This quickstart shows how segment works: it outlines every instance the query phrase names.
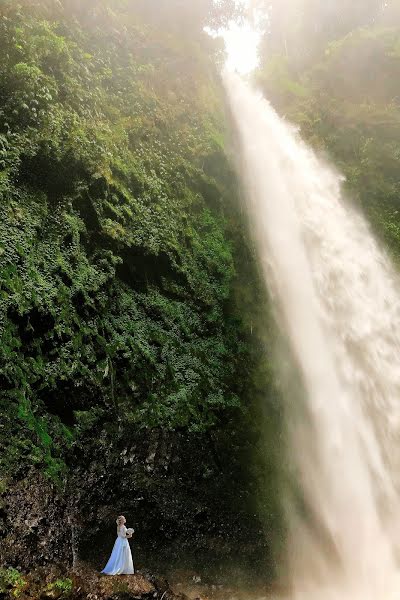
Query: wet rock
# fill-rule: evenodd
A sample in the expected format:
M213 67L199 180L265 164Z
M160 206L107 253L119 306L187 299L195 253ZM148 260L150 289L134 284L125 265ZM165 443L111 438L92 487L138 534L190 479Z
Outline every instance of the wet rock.
M71 554L69 528L65 525L66 500L61 491L57 489L51 481L33 469L24 480L13 482L6 490L1 493L2 519L2 535L0 541L0 554L2 566L17 566L23 569L29 569L33 566L37 567L46 564L69 563Z
M115 519L117 514L127 514L128 524L135 527L135 536L132 542L134 561L139 568L144 565L157 572L168 571L183 563L196 575L199 565L232 564L241 557L241 563L262 564L259 557L264 555L265 536L259 534L260 524L238 508L238 490L230 487L235 478L229 470L231 462L221 458L220 463L227 466L223 472L214 457L218 453L208 435L200 435L196 438L179 432L150 431L133 433L115 432L112 438L105 430L99 430L98 435L93 435L80 446L72 446L67 462L72 467L63 487L56 486L38 470L32 469L23 480L8 480L8 489L0 493L0 564L28 571L53 565L62 567L65 572L74 571L82 559L99 571L106 563L115 540ZM164 585L158 584L164 600L168 600L169 592ZM213 485L208 484L213 476Z

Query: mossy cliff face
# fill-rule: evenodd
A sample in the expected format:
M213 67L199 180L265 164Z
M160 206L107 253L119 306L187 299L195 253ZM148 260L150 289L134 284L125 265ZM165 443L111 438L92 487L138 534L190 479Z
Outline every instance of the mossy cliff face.
M0 68L0 356L1 464L0 552L3 564L27 568L54 563L71 565L80 558L101 566L113 542L115 514L123 512L138 529L136 545L146 560L173 561L173 555L203 562L229 561L242 543L249 546L248 558L264 555L264 541L255 512L256 483L248 468L250 451L259 444L258 398L268 396L270 368L262 359L266 349L255 333L255 321L265 305L251 251L236 202L236 181L224 151L225 137L222 92L215 64L219 49L202 31L212 3L173 3L35 0L19 2L5 0L1 5L0 36L3 59ZM279 428L279 413L275 410L273 423Z
M97 423L122 422L134 427L205 430L217 423L220 411L240 406L233 376L240 353L240 335L234 315L228 311L235 269L226 205L232 200L229 180L232 176L222 149L221 117L215 75L199 42L180 47L172 35L137 21L140 15L122 7L115 13L104 3L89 3L82 8L51 2L24 2L3 5L2 42L6 58L1 69L0 127L2 148L1 202L1 327L2 401L6 420L5 431L13 438L2 458L6 468L25 468L26 463L41 463L49 476L62 478L64 453Z

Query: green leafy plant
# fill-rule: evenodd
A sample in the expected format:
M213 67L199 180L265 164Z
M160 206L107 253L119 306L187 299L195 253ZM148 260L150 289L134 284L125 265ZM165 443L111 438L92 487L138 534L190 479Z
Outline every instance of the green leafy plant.
M47 591L56 591L60 594L59 598L66 598L73 593L73 581L69 578L64 578L66 579L59 578L47 586Z
M18 598L22 593L26 585L26 581L20 572L16 569L10 567L6 569L0 569L0 592L4 594L9 594L13 597Z

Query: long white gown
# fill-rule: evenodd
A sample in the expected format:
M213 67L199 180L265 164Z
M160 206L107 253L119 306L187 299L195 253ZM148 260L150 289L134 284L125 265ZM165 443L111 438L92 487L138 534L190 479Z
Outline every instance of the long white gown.
M118 536L116 540L110 557L102 573L108 575L134 574L134 569L131 551L127 536L127 529L125 524L118 529Z

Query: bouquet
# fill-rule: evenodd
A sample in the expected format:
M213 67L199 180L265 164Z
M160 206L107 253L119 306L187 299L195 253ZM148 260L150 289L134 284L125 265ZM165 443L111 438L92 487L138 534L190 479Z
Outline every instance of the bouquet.
M129 535L132 535L134 533L134 529L132 528L128 528L126 533Z

